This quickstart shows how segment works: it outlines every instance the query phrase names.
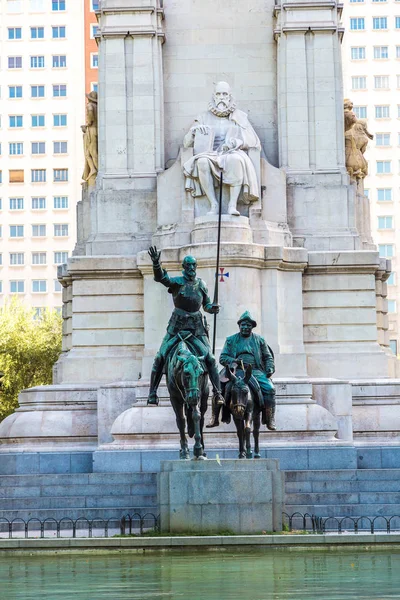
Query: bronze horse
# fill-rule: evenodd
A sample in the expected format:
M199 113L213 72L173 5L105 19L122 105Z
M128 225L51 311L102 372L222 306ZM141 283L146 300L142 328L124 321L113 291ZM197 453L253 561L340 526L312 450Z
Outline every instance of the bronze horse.
M194 459L205 459L203 434L204 420L204 415L207 410L207 404L209 392L208 383L208 376L203 361L203 357L196 357L185 342L181 341L176 349L167 360L166 376L168 389L172 406L176 416L176 421L180 434L180 459L190 459L190 453L185 431L187 421L188 436L195 439L193 450Z
M226 367L225 374L229 381L225 387L225 405L223 409L223 422L230 422L230 414L233 417L239 442L239 459L249 459L253 458L253 454L251 446L251 429L253 425L254 449L254 458L261 458L259 447L259 435L261 420L262 404L262 396L251 389L248 385L252 375L252 367L248 366L245 371L237 370L235 375L228 366Z

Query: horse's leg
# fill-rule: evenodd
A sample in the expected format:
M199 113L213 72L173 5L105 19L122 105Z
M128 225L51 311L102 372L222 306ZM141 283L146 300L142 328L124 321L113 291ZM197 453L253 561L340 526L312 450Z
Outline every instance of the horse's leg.
M259 409L255 408L255 413L253 416L253 425L254 447L254 459L261 458L261 456L259 448L259 441L260 421L261 413Z
M242 459L246 458L246 455L244 447L244 421L240 419L234 419L237 431L237 434L239 442L239 454L237 458Z
M184 407L183 403L180 398L176 397L170 392L171 403L173 407L175 413L177 426L180 433L180 444L181 448L180 453L180 459L190 459L190 454L187 441L185 430L185 425L186 425L184 413Z
M246 446L246 458L250 460L253 456L253 454L251 448L251 428L252 420L253 414L252 416L252 411L249 411L246 415L244 423L244 430Z
M200 414L201 416L200 421L201 443L203 450L203 458L207 456L204 450L205 446L204 445L204 437L203 433L204 429L204 416L207 410L207 407L209 391L207 381L205 381L205 385L202 388L202 392L200 406Z
M192 415L194 423L195 429L195 435L194 433L195 440L194 449L193 447L194 458L203 458L203 453L202 438L200 426L201 416L198 404L192 406Z

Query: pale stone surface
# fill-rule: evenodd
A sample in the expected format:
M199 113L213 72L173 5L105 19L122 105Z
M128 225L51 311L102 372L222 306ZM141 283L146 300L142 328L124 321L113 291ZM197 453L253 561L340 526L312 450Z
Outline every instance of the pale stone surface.
M282 531L282 512L284 508L284 474L279 471L278 461L273 459L261 459L257 461L222 460L218 464L215 460L199 461L162 461L161 470L158 476L158 500L160 508L160 523L161 531L175 533L185 532L210 533L228 529L237 534L254 533L265 531Z

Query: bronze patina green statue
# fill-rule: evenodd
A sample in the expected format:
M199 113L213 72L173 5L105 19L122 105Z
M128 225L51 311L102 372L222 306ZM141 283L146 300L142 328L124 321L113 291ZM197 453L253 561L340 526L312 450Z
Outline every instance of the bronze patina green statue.
M272 351L265 341L263 337L251 331L258 325L247 310L240 318L238 322L240 332L227 338L220 357L220 363L226 367L235 368L240 375L248 366L252 366L252 376L249 381L250 390L256 393L261 391L262 399L262 420L269 430L276 430L275 419L275 389L271 377L275 371L274 356ZM208 427L218 426L220 407L215 407L211 422Z
M194 355L203 359L213 388L213 405L223 405L218 369L216 362L211 350L208 334L208 328L206 320L200 311L201 306L206 313L214 314L219 312L219 305L211 303L205 282L196 276L197 261L193 256L185 256L182 265L183 269L182 276L170 277L166 270L162 268L160 261L161 252L157 251L157 247L149 247L149 255L153 263L154 279L166 287L172 296L175 307L167 327L167 333L164 338L160 349L155 358L150 379L150 389L147 404L152 405L158 405L159 401L157 394L157 390L165 368L167 358L177 347L182 340Z

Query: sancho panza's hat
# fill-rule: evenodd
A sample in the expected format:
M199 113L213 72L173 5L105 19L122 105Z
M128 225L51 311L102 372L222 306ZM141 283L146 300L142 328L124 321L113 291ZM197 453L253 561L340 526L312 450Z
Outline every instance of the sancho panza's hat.
M249 311L245 311L241 316L238 321L238 325L240 325L241 322L246 320L250 321L253 327L255 327L257 326L257 322L253 319Z

